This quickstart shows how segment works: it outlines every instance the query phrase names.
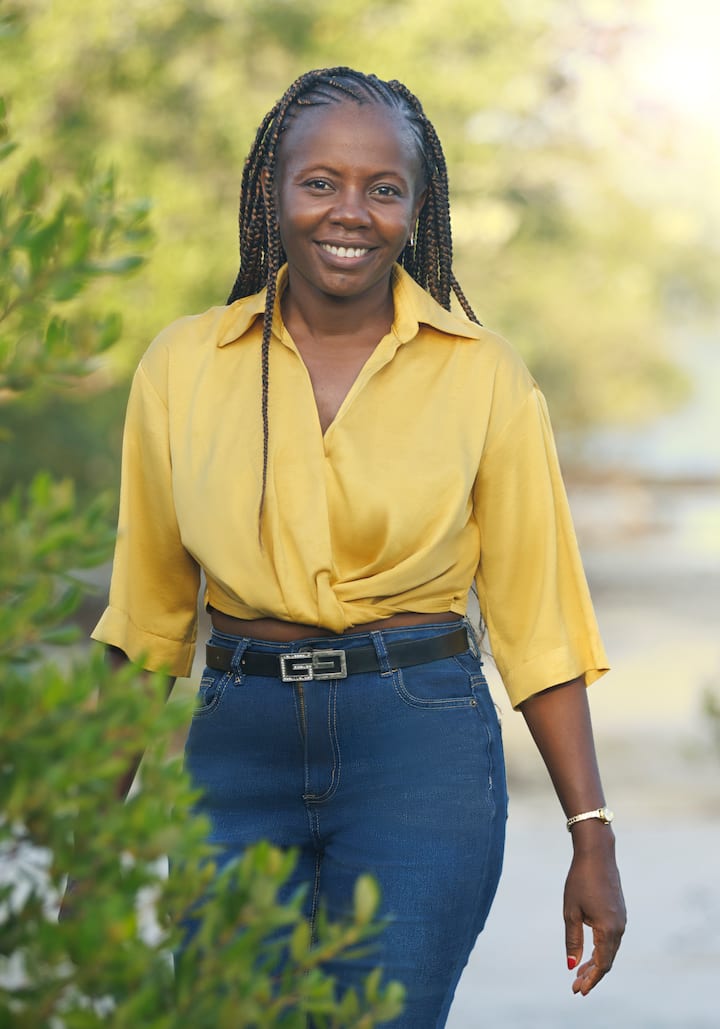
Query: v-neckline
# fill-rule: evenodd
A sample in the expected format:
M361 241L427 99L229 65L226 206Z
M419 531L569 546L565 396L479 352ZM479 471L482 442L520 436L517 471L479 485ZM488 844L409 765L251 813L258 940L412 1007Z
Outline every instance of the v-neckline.
M309 369L296 343L285 326L283 326L282 342L295 353L304 370L311 395L318 426L323 443L326 443L356 397L365 387L375 374L391 361L402 342L392 328L381 338L363 363L354 377L328 425L323 429L316 395Z

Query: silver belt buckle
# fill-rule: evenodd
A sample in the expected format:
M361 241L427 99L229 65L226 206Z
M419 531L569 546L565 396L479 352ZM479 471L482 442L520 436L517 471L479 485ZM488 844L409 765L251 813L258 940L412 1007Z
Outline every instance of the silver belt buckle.
M327 680L337 678L347 678L346 653L341 650L322 649L314 651L304 651L291 654L279 655L282 682L295 682L317 680Z

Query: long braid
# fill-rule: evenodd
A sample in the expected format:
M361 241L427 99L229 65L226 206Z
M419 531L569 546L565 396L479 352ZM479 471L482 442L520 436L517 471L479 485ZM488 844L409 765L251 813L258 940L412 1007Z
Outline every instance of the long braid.
M279 235L274 195L279 141L291 119L305 106L315 106L351 100L359 104L380 103L395 110L406 119L423 162L427 192L413 235L399 256L398 262L440 305L449 310L453 292L468 318L477 323L477 319L452 271L453 255L446 162L440 141L419 100L401 82L387 81L345 67L308 71L294 82L261 122L243 170L239 215L240 268L227 300L228 304L267 288L261 350L261 404L263 435L263 466L257 529L262 543L262 524L268 475L269 449L269 385L270 345L279 271L286 258Z

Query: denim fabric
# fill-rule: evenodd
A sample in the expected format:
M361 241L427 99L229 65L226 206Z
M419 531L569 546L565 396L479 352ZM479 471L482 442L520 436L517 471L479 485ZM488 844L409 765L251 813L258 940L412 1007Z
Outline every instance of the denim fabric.
M308 914L311 918L321 897L332 919L349 911L355 879L365 871L376 875L382 890L382 915L392 919L367 956L329 966L341 989L357 984L379 964L387 977L402 980L407 990L406 1011L390 1025L396 1029L433 1029L444 1026L457 981L490 909L502 867L507 799L500 728L479 658L472 649L450 658L399 670L390 668L386 648L389 643L441 635L456 628L456 622L337 637L323 637L278 645L213 632L212 643L234 650L233 671L205 670L186 748L186 767L204 795L200 807L211 819L212 837L230 858L260 838L301 849L296 881L309 882ZM239 661L245 649L286 654L313 647L353 648L374 645L381 671L341 679L288 684L278 679L241 675Z

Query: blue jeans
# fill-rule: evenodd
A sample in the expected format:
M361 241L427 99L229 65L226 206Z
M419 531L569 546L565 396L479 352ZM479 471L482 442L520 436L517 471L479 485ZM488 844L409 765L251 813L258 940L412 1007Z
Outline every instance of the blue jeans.
M202 789L201 808L211 821L213 839L231 858L259 838L300 851L296 882L309 882L307 917L312 918L320 898L332 920L351 911L353 887L358 875L369 871L378 879L382 893L381 915L392 919L366 956L327 967L342 989L359 984L374 967L383 966L385 978L403 981L407 991L406 1012L390 1024L396 1029L433 1029L444 1026L457 982L489 911L500 876L504 844L507 798L500 729L479 658L473 651L400 670L390 668L386 648L390 642L421 639L453 631L458 623L440 623L337 637L322 637L278 644L213 632L212 643L233 650L236 669L245 650L287 654L314 646L346 649L374 646L380 670L332 680L286 683L278 679L205 669L186 749L186 764L195 784Z

